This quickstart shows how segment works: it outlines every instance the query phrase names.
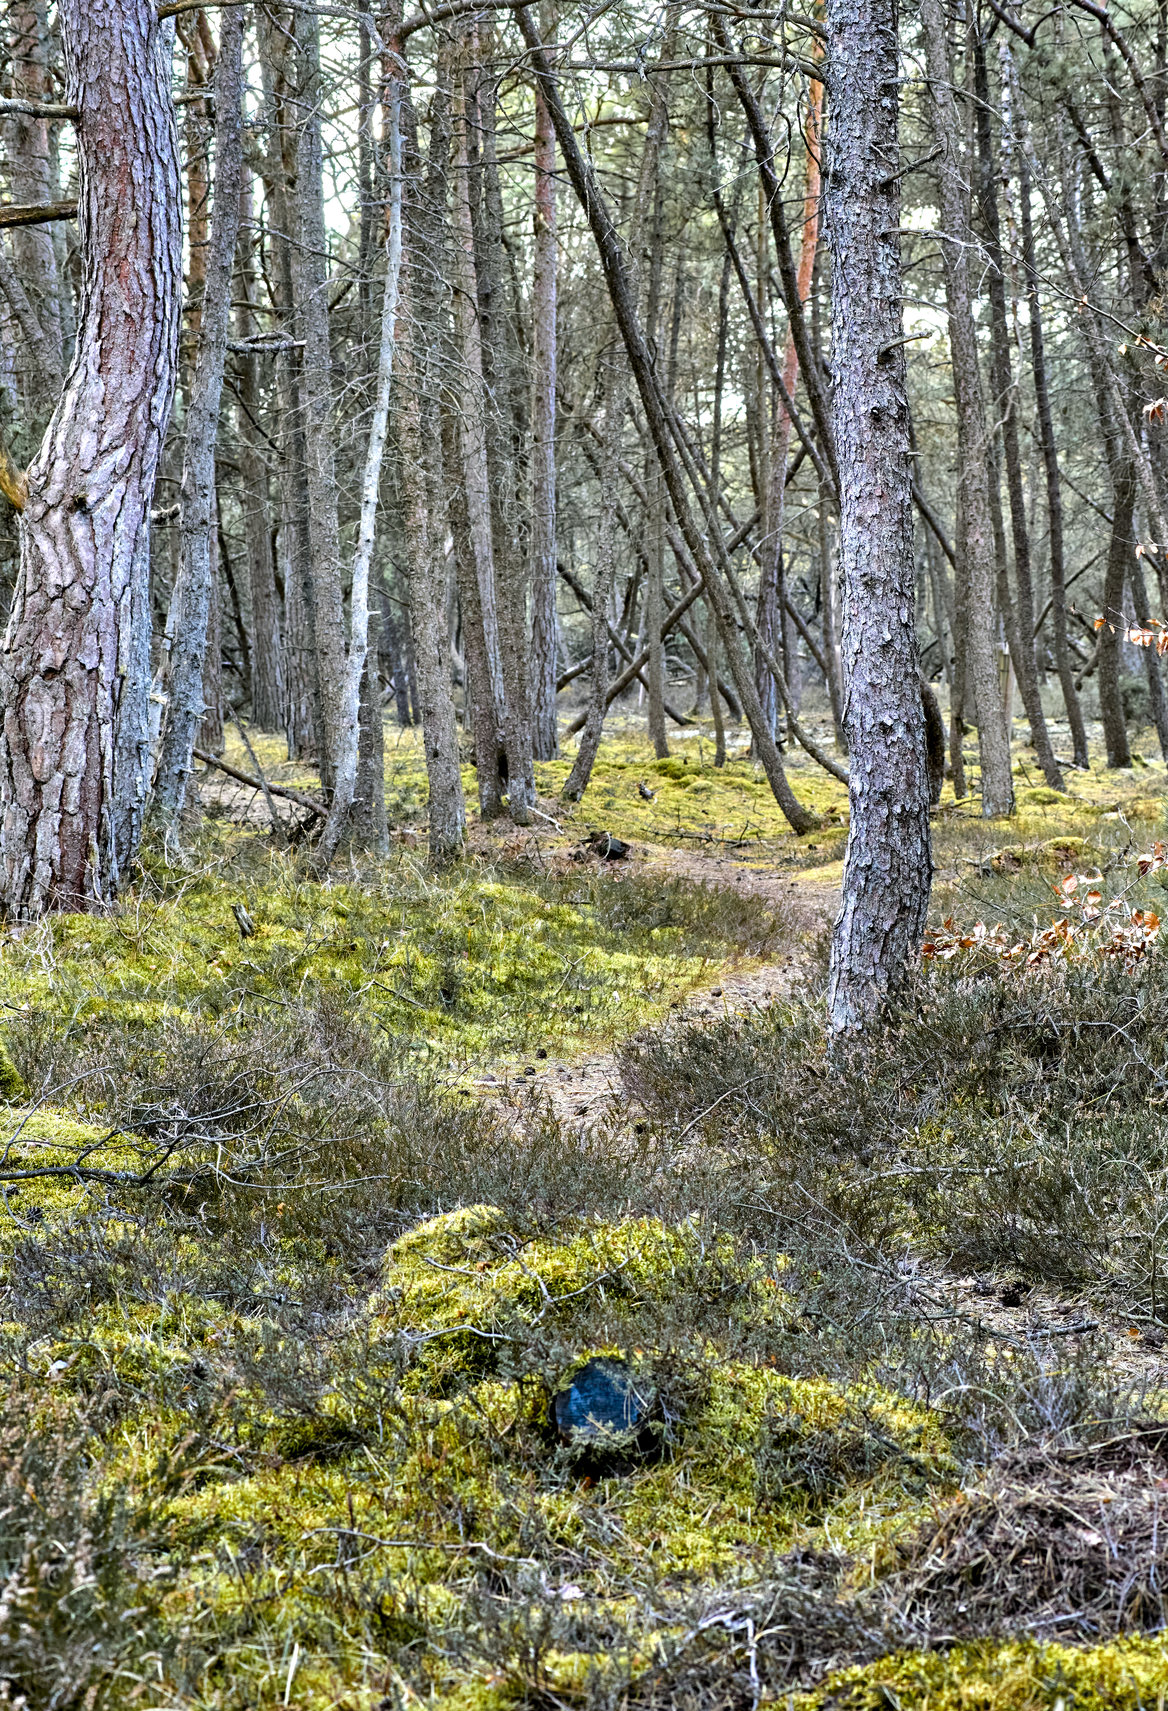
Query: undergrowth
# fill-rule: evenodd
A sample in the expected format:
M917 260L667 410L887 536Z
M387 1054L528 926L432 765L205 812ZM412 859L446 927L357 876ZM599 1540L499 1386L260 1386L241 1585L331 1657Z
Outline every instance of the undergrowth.
M793 926L753 901L573 864L565 873L482 865L437 880L406 855L326 887L222 825L185 867L155 858L118 912L24 930L5 945L7 1126L0 1239L0 1695L34 1708L440 1707L444 1711L798 1708L803 1711L1152 1708L1167 1690L1160 1505L1168 1480L1165 1398L1109 1372L1091 1316L1168 1330L1168 1164L1158 1110L1168 1078L1168 972L1155 949L1134 970L1085 957L1028 975L959 958L925 967L863 1060L827 1048L815 982L784 1005L711 1024L643 1027L620 1053L629 1112L591 1126L562 1121L535 1090L508 1109L471 1098L459 1070L492 1054L605 1040L665 1013L674 993L733 958L789 949ZM1127 884L1125 818L1033 828L974 849L964 883L1023 921L1052 910L1064 838L1079 837L1074 866ZM953 1305L943 1281L962 1272L1073 1298L1075 1336L998 1327ZM556 1404L597 1365L627 1374L642 1412L623 1435L567 1431ZM1159 873L1130 892L1143 907L1162 899Z

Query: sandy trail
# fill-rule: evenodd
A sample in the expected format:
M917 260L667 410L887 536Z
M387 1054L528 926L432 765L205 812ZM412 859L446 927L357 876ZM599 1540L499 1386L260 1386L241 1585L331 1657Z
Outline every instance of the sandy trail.
M1052 1372L1065 1371L1084 1344L1093 1343L1118 1384L1140 1394L1168 1389L1168 1335L1147 1321L1104 1309L1075 1292L1022 1282L1010 1273L960 1276L938 1264L909 1265L905 1281L917 1291L922 1314L931 1318L939 1313L976 1328L1003 1350L1030 1351ZM727 1015L762 1009L787 996L809 965L811 945L830 929L840 902L839 888L812 874L793 876L753 868L730 856L704 856L693 852L637 849L631 858L636 870L732 889L789 910L795 931L789 952L775 961L727 968L674 1005L662 1028L714 1022ZM519 1073L486 1075L478 1083L483 1096L496 1100L520 1123L533 1098L549 1104L560 1120L587 1128L602 1124L616 1136L640 1115L621 1082L617 1052L609 1049L572 1061L552 1058L525 1066Z

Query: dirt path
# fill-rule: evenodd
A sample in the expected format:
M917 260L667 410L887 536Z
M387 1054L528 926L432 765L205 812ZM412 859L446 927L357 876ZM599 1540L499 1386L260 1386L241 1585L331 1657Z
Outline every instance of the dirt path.
M830 927L839 903L838 889L815 878L796 878L749 866L728 856L706 856L652 847L635 847L627 871L728 889L781 909L791 922L794 940L785 955L769 962L744 959L737 967L733 963L674 1003L663 1027L718 1020L724 1016L764 1008L787 995L807 966L809 946ZM588 1126L602 1120L624 1128L638 1113L621 1083L616 1050L589 1053L584 1058L535 1060L513 1072L487 1072L478 1079L479 1093L518 1113L535 1088L562 1121Z
M1099 1307L1074 1293L1023 1283L1009 1273L959 1276L939 1266L921 1266L912 1276L919 1289L922 1314L952 1314L954 1321L977 1326L1003 1350L1030 1351L1053 1371L1064 1370L1087 1343L1095 1345L1118 1384L1139 1393L1168 1389L1168 1340L1157 1327ZM703 856L692 852L640 848L633 853L634 870L735 890L791 913L793 931L790 951L773 961L728 968L677 1002L662 1027L708 1022L766 1007L787 996L807 965L809 945L830 927L839 904L839 888L814 872L794 878L749 866L731 856ZM638 1109L621 1083L616 1050L604 1050L574 1060L540 1059L511 1074L487 1074L479 1080L480 1092L520 1118L536 1092L564 1123L590 1127L602 1122L617 1133L637 1119Z

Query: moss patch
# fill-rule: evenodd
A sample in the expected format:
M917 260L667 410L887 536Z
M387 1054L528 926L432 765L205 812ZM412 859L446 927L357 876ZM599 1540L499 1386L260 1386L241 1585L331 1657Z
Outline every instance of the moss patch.
M833 1675L814 1694L795 1695L791 1703L801 1711L883 1711L900 1706L901 1711L1059 1711L1153 1711L1168 1693L1168 1645L1162 1637L1124 1637L1108 1644L1082 1648L1025 1641L983 1642L942 1652L905 1654Z

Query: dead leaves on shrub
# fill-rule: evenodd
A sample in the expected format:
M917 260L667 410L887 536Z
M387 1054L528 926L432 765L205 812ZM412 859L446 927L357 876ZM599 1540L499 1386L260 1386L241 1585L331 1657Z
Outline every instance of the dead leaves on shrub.
M1019 937L1002 923L979 922L970 930L961 930L951 916L927 936L921 952L924 961L949 962L962 958L973 967L1029 972L1090 958L1118 962L1131 973L1148 957L1158 941L1162 922L1155 910L1132 907L1122 896L1105 900L1098 876L1069 874L1052 887L1065 913L1043 928L1036 921L1030 935ZM1140 877L1168 868L1168 844L1158 842L1137 863Z

